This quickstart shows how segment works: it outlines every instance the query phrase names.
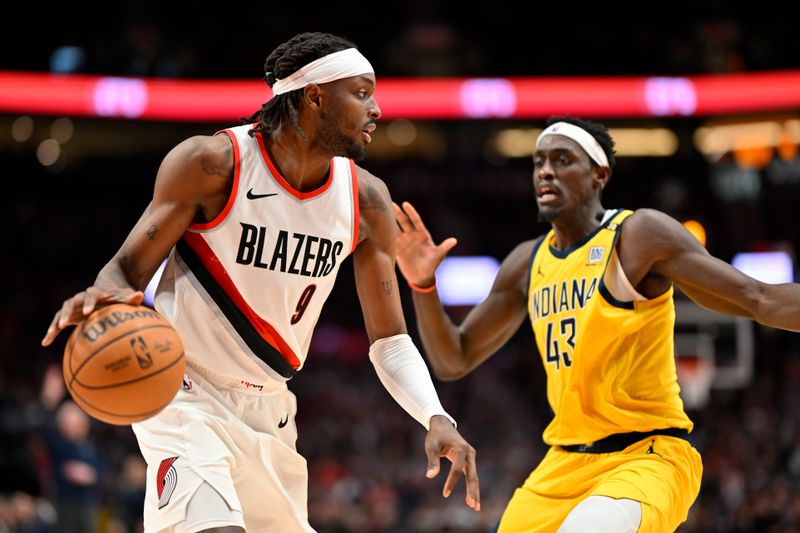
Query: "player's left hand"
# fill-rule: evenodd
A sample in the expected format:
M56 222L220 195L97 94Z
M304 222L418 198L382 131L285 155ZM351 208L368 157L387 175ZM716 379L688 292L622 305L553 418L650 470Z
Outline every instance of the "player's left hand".
M480 494L476 463L476 451L460 434L449 420L445 416L438 415L431 418L430 423L430 429L425 440L425 450L428 460L426 476L430 478L437 476L440 470L440 457L446 457L452 462L451 467L443 489L443 496L448 498L462 474L466 479L466 504L476 511L480 511Z

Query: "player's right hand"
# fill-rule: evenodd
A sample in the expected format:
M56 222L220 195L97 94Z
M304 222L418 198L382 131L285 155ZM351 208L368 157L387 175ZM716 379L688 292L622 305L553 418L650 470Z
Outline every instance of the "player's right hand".
M455 238L448 238L438 245L434 243L420 216L413 206L407 202L403 202L402 208L393 202L392 205L395 217L401 230L397 237L397 249L396 253L397 263L401 272L408 282L419 287L430 287L435 281L435 273L437 268L447 254L458 242Z
M64 302L61 309L57 311L48 328L45 336L40 343L44 346L49 346L61 331L70 325L78 324L93 312L96 307L116 303L125 303L133 305L140 305L144 298L144 293L130 288L122 288L108 289L92 286L86 290L78 293Z
M475 450L460 434L449 420L443 416L433 416L430 421L430 428L425 440L425 451L428 459L427 478L434 478L440 472L440 457L447 457L451 462L451 468L443 489L443 494L445 498L449 497L458 481L464 475L466 482L466 494L465 501L467 505L475 510L480 512L480 491L477 471Z

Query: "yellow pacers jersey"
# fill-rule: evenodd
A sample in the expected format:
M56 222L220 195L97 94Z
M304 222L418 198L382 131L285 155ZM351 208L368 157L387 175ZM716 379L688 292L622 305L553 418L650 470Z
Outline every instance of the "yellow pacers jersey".
M532 255L528 300L528 309L537 344L547 375L547 396L555 416L544 432L544 441L550 445L590 444L614 433L641 432L670 427L690 429L694 426L685 413L679 395L673 345L674 311L672 289L654 299L628 302L615 299L608 290L603 277L611 259L622 222L633 212L620 210L608 217L602 225L570 248L562 251L554 248L554 231L550 231L536 246Z

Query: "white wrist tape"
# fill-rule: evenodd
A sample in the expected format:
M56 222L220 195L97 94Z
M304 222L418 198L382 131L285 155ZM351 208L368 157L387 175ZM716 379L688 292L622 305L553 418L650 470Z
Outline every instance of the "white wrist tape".
M427 429L430 429L430 418L435 415L445 416L455 425L454 419L444 411L432 382L430 375L420 353L406 333L377 340L370 347L369 356L383 385L400 406Z

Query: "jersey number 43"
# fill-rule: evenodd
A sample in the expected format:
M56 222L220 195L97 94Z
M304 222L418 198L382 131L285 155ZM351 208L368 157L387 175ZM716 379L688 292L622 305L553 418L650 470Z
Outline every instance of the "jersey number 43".
M546 334L546 364L555 364L558 371L561 368L562 360L565 367L570 367L572 362L571 358L575 348L576 321L575 317L562 318L557 322L558 326L553 321L547 323ZM562 347L566 348L562 351Z

